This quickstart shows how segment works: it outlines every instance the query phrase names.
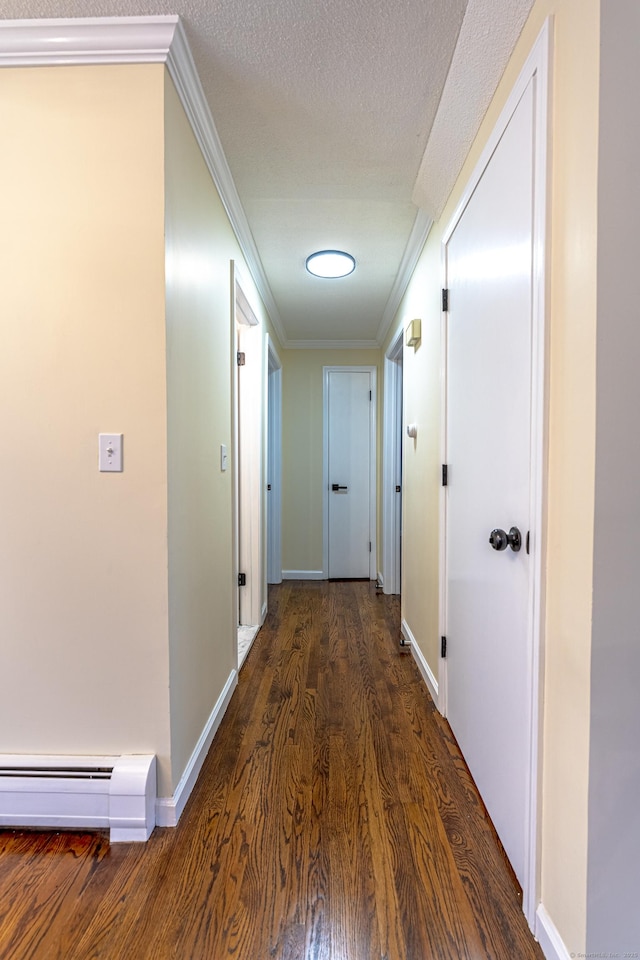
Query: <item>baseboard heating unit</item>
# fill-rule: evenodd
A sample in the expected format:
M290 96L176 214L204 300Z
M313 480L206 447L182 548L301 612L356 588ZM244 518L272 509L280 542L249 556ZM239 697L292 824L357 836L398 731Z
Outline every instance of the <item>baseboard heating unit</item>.
M24 756L0 754L0 827L10 827L84 829L109 828L111 842L147 841L155 825L156 775L156 757L151 755L105 756Z

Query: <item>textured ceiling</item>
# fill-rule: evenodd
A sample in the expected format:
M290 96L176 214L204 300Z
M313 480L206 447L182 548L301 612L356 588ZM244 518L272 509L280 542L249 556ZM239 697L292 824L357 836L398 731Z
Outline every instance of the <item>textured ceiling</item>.
M533 4L533 0L512 0L506 5L503 0L483 0L482 4L473 1L469 4L452 61L450 71L417 178L413 195L414 202L426 210L434 220L438 219L457 177L460 168L448 162L451 157L465 158L477 132L479 119L483 117L489 105L506 64Z
M374 341L390 318L390 292L398 293L397 277L417 215L416 200L432 214L441 208L512 49L532 0L468 0L457 0L159 0L1 0L3 19L180 14L231 172L250 225L279 315L276 319L286 341ZM356 273L339 281L320 280L307 274L303 263L310 252L326 247L346 249L357 258ZM434 121L440 131L437 143L428 142ZM451 155L451 133L462 123ZM455 51L459 34L465 45Z

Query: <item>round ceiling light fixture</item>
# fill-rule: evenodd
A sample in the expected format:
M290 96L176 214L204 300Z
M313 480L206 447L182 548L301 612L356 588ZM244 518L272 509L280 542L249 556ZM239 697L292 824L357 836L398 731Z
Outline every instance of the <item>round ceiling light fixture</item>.
M354 258L348 253L336 250L323 250L311 254L306 260L306 268L312 275L323 278L339 278L347 276L355 270L356 263Z

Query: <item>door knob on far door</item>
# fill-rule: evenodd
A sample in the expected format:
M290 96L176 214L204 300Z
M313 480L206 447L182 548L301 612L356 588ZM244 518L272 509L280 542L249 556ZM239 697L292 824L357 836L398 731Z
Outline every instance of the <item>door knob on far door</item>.
M342 490L347 490L349 486L345 485L340 485L336 483L332 483L332 487L331 488L333 492L336 492Z
M522 544L522 538L518 527L512 526L507 534L502 528L497 528L492 531L489 538L489 542L493 549L500 552L505 550L509 545L514 552L520 551Z

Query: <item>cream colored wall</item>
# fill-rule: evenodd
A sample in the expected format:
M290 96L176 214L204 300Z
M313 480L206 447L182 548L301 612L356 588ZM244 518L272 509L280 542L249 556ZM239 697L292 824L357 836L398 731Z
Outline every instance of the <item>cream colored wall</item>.
M442 280L440 250L443 233L474 166L547 15L555 16L555 50L553 60L551 249L549 335L549 442L544 704L541 851L543 904L570 951L585 951L586 923L587 813L589 746L591 612L593 537L595 408L597 168L599 36L599 0L537 0L509 65L440 222L434 226L396 321L404 324L415 316L423 318L423 344L415 356L405 354L404 374L407 418L417 420L420 430L416 451L406 450L404 499L410 522L405 523L403 612L436 676L438 665L433 604L436 596L434 546L437 526L438 460L435 445L423 450L420 438L440 429L437 396L439 325L438 305Z
M570 951L584 951L586 940L587 803L588 792L595 443L596 292L597 174L599 43L599 0L568 0L556 8L553 137L553 176L550 359L549 467L547 543L546 677L543 750L542 899Z
M0 354L0 432L2 436L2 514L0 542L0 621L2 625L2 694L0 698L0 750L18 753L157 753L163 778L167 780L169 760L164 287L162 67L150 65L0 70L0 179L4 186L0 201L3 333ZM98 432L124 433L124 472L116 475L97 472Z
M378 367L378 421L380 425L381 395L381 353L377 350L312 350L286 350L281 352L283 367L283 465L282 488L282 558L283 570L321 571L323 564L323 365L368 365ZM378 429L378 452L381 449ZM378 497L380 490L380 477L378 476Z
M230 224L169 75L165 75L166 275L169 531L169 604L172 785L175 789L222 690L236 664L237 629L236 588L234 582L232 513L234 496L231 463L233 453L231 359L231 260L240 263L245 290L260 322L260 336L271 330ZM230 460L227 472L220 470L220 444L226 444Z
M403 424L416 423L418 430L415 440L403 435L403 504L401 612L405 621L437 678L439 662L439 515L441 464L440 394L441 390L440 303L440 242L430 238L416 268L384 347L385 352L396 339L399 327L405 331L410 321L417 318L421 320L421 342L417 349L403 345Z

